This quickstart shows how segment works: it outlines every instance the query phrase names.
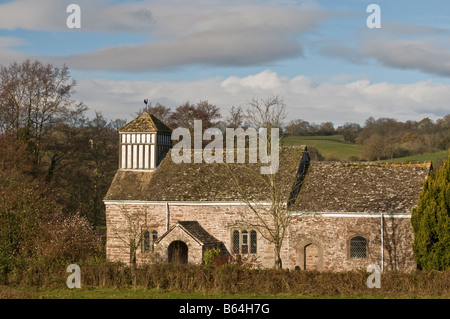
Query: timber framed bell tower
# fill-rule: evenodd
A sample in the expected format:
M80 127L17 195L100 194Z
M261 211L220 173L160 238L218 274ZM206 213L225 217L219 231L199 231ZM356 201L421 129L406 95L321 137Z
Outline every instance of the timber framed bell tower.
M132 170L153 171L158 167L164 157L172 146L171 134L172 130L153 115L144 112L130 122L119 129L119 137L120 141L119 152L119 170Z

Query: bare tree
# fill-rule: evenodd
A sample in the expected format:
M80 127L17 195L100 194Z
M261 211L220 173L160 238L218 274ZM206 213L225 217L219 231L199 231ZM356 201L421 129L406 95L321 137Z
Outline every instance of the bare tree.
M216 106L211 104L207 101L199 101L196 105L190 104L188 100L187 102L177 107L175 111L170 115L170 126L173 128L182 127L190 129L188 130L193 130L195 120L202 120L202 127L205 131L208 128L216 126L221 116L219 108Z
M123 245L127 251L130 255L129 261L131 265L135 266L137 261L137 250L141 245L144 238L143 234L142 229L146 227L147 223L147 211L145 211L143 215L134 213L129 211L122 205L119 206L121 216L126 221L120 224L115 227L115 233L118 240L122 242Z
M76 104L71 98L76 82L70 78L70 74L67 66L59 67L35 61L26 60L21 64L13 63L9 66L0 66L0 126L2 130L11 132L27 144L32 160L35 172L44 154L42 143L48 131L48 126L61 118L65 117Z
M278 172L273 174L260 174L259 168L259 164L241 164L227 165L228 169L228 175L237 191L240 200L246 204L247 210L241 212L238 219L228 226L256 230L268 243L273 244L274 250L274 266L278 269L282 269L282 263L281 250L290 224L292 219L291 207L297 203L298 199L298 194L302 181L302 176L306 171L308 163L306 162L299 163L299 156L293 156L292 149L286 148L280 148L281 167ZM261 198L256 198L255 193L260 191L265 199L261 201ZM287 173L292 167L298 168L298 171ZM292 179L292 174L295 174L295 180ZM256 187L259 191L255 191Z
M240 220L235 222L235 226L254 228L265 239L274 246L275 263L274 264L277 269L281 269L282 265L281 250L292 216L289 209L297 200L297 194L301 182L295 184L293 189L288 188L292 186L292 180L288 180L281 169L270 174L261 174L258 164L243 164L228 165L229 171L229 176L231 176L241 199L247 205L249 213L241 213ZM246 118L249 123L257 128L280 128L283 124L285 117L285 105L282 99L278 97L273 97L268 99L262 100L253 99L246 111ZM265 203L255 203L253 193L247 189L249 180L253 186L265 191L267 200ZM279 153L284 165L293 160L287 149L280 148ZM295 174L303 174L306 168L302 167ZM271 138L267 138L268 149L271 149Z
M266 128L269 130L272 128L277 128L281 129L284 123L286 116L285 104L282 98L278 96L274 96L266 99L260 99L254 98L249 102L249 106L246 110L245 118L248 124L258 129L261 128Z
M225 125L230 128L239 128L243 126L244 124L244 112L242 107L240 106L237 107L233 105L229 111L229 116L226 118Z

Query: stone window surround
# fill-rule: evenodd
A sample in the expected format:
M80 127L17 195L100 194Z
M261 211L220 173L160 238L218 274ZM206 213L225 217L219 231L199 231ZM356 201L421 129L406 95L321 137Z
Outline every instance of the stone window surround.
M141 245L140 249L142 254L148 254L152 252L154 247L153 246L155 241L159 238L158 235L159 235L157 229L153 228L143 227L141 230L142 238ZM149 234L150 246L148 251L145 250L145 233L148 232ZM154 236L156 233L156 238L154 238Z

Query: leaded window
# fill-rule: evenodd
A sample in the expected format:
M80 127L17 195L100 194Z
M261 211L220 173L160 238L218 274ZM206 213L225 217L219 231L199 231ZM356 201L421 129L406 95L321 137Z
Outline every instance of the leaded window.
M242 233L242 254L247 254L248 252L248 232L245 230L243 230Z
M238 254L249 254L247 253L255 254L257 251L257 237L255 229L250 231L246 230L238 231L240 230L234 230L232 234L232 247L233 253Z
M250 233L250 253L255 254L257 251L257 240L256 231L252 230Z
M150 235L149 231L145 231L144 233L143 250L145 252L149 252L150 250Z
M350 257L353 258L366 258L367 252L367 245L365 237L357 236L350 239Z
M153 230L152 233L152 244L154 244L154 243L158 238L158 234L156 230Z
M145 230L143 234L142 251L145 252L151 252L149 251L153 250L153 246L155 242L158 238L158 234L156 230L151 231L147 230Z
M233 253L237 254L240 253L240 232L238 230L234 230L236 231L233 231Z

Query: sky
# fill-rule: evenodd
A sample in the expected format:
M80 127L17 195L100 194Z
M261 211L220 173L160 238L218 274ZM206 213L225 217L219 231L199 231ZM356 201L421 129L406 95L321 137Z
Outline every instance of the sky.
M140 0L98 0L24 0L0 1L0 64L5 65L30 59L61 66L67 64L77 84L73 98L87 104L91 118L96 111L111 119L131 120L147 98L153 105L160 103L173 109L187 101L193 104L205 100L219 107L223 116L227 116L231 106L247 106L252 99L266 99L276 95L284 99L288 116L286 122L297 118L316 123L331 121L337 126L349 122L364 123L367 118L393 118L399 121L420 120L426 117L435 120L450 113L450 0L330 0L282 1L260 0ZM80 9L79 28L70 28L74 12L68 9L69 4L77 4ZM379 5L379 20L373 20L375 11L366 11L371 4ZM381 28L369 28L368 21L379 21Z

